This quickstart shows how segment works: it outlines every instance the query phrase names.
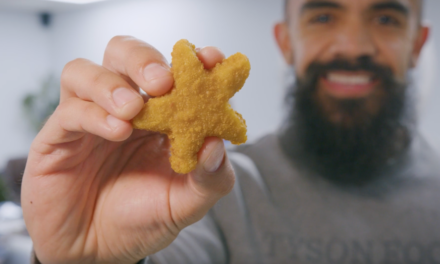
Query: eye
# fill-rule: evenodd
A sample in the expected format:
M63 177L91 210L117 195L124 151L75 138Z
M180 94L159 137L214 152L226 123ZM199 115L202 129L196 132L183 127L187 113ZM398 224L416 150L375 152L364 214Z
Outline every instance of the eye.
M330 22L332 18L331 17L330 15L326 14L323 14L319 15L315 17L310 21L313 23L318 23L325 24Z
M384 25L393 25L397 26L400 25L399 21L392 17L387 15L382 15L378 17L377 16L376 20L379 24Z

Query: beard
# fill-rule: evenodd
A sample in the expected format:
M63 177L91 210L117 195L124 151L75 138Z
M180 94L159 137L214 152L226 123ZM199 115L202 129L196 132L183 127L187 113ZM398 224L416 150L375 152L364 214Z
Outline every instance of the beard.
M362 184L367 183L379 177L388 168L403 156L411 141L412 112L408 103L407 84L396 81L390 68L374 63L368 56L357 60L354 64L345 60L336 60L329 63L314 63L309 66L304 76L298 79L289 92L287 99L290 109L288 119L281 135L282 145L285 152L301 165L334 182L342 184ZM318 94L318 87L320 78L335 70L348 72L363 71L370 73L379 84L369 98L349 99L321 98ZM331 117L335 113L338 117L337 121ZM326 106L330 105L331 112Z

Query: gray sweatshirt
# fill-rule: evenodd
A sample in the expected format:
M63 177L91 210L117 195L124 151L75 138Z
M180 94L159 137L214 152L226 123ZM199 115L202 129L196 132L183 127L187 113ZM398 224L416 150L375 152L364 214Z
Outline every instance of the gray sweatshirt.
M268 135L254 144L242 147L228 154L234 166L237 178L236 184L232 192L220 200L202 220L184 229L170 246L139 263L169 264L240 263L271 263L349 264L440 263L440 163L435 153L420 139L414 140L405 163L394 173L361 187L339 186L300 168L282 152L279 139L274 135Z

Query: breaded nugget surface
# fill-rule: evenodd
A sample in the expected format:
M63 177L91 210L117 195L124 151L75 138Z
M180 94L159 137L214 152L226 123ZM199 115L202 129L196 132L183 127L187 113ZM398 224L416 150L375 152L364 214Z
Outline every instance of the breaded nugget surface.
M206 70L196 54L195 46L185 40L180 40L175 44L172 54L172 70L175 81L174 86L170 92L162 96L150 99L144 106L142 110L132 121L134 128L158 132L167 134L170 140L171 148L170 164L173 170L178 173L188 173L196 168L197 160L197 154L203 144L205 137L214 136L228 140L235 144L241 144L246 142L247 138L246 134L247 130L245 121L240 114L233 110L228 101L234 94L242 88L250 72L250 64L248 58L240 53L233 55L219 63L212 70Z

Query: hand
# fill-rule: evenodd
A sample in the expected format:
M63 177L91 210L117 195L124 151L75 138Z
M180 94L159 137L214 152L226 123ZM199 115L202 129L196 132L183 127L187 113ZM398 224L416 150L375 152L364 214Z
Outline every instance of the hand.
M183 228L201 219L218 200L232 189L235 177L221 139L208 137L198 155L199 163L196 170L186 175L180 175L173 172L169 164L169 143L166 136L148 131L133 130L130 121L139 112L147 98L139 93L139 87L151 96L159 96L171 90L174 81L168 65L163 56L152 46L130 37L115 37L108 43L102 67L84 59L78 59L68 63L62 74L60 105L34 140L29 155L22 186L22 203L26 224L34 243L34 248L39 259L43 264L60 263L133 263L164 248L172 242ZM198 51L198 56L207 68L212 68L225 57L217 48L208 47Z

